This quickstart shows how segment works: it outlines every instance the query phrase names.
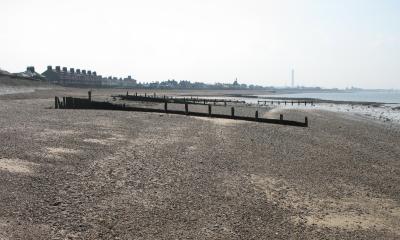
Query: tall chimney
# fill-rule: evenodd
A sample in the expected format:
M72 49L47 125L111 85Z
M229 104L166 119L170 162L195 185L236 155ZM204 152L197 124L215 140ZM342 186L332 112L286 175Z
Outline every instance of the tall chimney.
M52 70L52 66L50 64L48 67L47 65L47 70Z
M79 74L81 73L81 70L80 69L76 69L76 73Z
M32 72L32 73L35 72L35 68L33 66L29 66L28 68L27 66L27 71Z
M91 75L92 72L90 71L92 70L88 70L87 73L89 75Z
M70 68L70 73L74 73L74 68Z
M82 74L85 75L86 75L86 70L82 70Z
M56 66L56 71L58 72L62 71L61 70L60 66Z
M63 72L67 72L68 71L67 67L63 67Z
M97 74L95 70L92 74L95 76L97 76Z

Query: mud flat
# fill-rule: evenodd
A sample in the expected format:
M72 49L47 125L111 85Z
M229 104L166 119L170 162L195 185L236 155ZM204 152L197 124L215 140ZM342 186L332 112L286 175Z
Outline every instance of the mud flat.
M283 113L289 118L302 120L305 114L310 118L310 128L302 128L246 122L150 113L68 110L52 110L55 95L83 95L88 90L58 89L15 95L0 96L0 239L400 239L400 133L391 125L378 123L349 115L313 109L279 109L263 113L270 118ZM102 100L116 91L98 90L92 96Z

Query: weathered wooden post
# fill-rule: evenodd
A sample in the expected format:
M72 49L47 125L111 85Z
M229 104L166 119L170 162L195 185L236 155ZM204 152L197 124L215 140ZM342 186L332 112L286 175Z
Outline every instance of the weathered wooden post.
M66 97L63 97L63 105L62 103L64 109L65 107L66 109Z
M298 100L298 105L300 105L300 100Z
M204 105L206 105L206 100L204 100Z
M167 108L168 103L169 102L165 101L164 106L165 113L169 112L168 111L168 106Z
M283 114L280 114L280 120L283 121Z
M127 90L126 94L127 98L129 96L129 92Z
M208 114L210 118L212 114L212 106L210 103L208 106Z
M255 118L257 122L258 120L258 116L259 118L258 114L258 110L256 110L255 114Z
M185 114L188 115L188 103L185 102Z
M286 107L287 103L287 102L285 101L284 103Z
M136 98L138 95L137 91L135 94Z
M214 105L216 105L216 100L214 100Z
M305 102L305 106L307 106L307 102L305 100L304 104Z
M146 94L145 92L144 97L147 97L147 93Z
M234 107L231 107L231 113L232 119L234 116L235 111Z
M88 98L90 102L91 100L91 91L88 91Z
M55 109L58 109L58 98L59 97L55 96Z
M224 106L226 107L227 106L227 102L225 100L224 102Z
M308 117L305 117L305 126L308 127Z
M294 104L293 99L291 102L292 107Z
M154 98L156 98L156 93L154 91Z

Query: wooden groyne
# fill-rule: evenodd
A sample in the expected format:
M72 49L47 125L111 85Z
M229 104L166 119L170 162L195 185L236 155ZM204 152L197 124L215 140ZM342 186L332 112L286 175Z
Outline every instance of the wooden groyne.
M211 104L215 105L220 104L227 106L227 103L243 104L246 102L244 101L235 100L221 99L202 98L194 97L184 97L182 98L174 97L163 95L160 96L155 93L151 94L144 93L144 95L141 95L136 92L134 95L129 95L128 91L126 95L119 95L113 96L114 98L118 97L122 100L132 101L149 102L155 102L162 103L164 102L180 104L186 104L184 103L193 104L206 105Z
M261 105L261 104L266 105L268 104L273 105L281 105L281 104L286 106L287 105L293 105L291 106L298 105L303 105L307 106L307 104L313 106L314 106L314 102L313 101L309 101L293 100L258 100L258 104Z
M88 93L89 97L87 98L64 97L60 98L56 96L55 99L55 109L86 109L109 110L126 111L143 112L147 112L162 113L183 115L201 117L206 117L239 120L266 123L285 125L303 127L308 127L308 119L306 116L304 122L295 121L289 120L284 120L282 113L279 119L271 119L263 118L259 117L258 111L255 111L254 117L250 117L240 116L235 115L235 108L231 107L231 115L217 114L212 112L212 106L210 103L208 106L208 113L197 112L193 112L189 110L189 103L185 103L185 111L176 110L172 110L168 109L168 101L164 101L164 109L158 109L141 107L137 107L127 106L124 104L116 104L105 102L92 101L91 96L91 92Z

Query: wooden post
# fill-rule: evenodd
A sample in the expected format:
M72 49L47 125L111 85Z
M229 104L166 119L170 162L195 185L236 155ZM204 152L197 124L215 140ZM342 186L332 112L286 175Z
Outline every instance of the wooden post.
M305 126L308 127L308 117L305 117Z
M280 114L280 120L283 121L283 114Z
M154 91L154 98L156 98L156 93Z
M165 100L164 107L166 114L168 111L168 106L167 108L168 102L166 101Z
M144 96L147 97L147 93L145 93Z
M284 101L286 107L287 103L285 100L285 103Z
M255 114L255 118L257 121L259 116L258 115L258 110L256 110Z
M55 109L58 109L58 98L59 97L55 96Z
M234 117L235 110L234 107L231 107L231 116Z
M62 103L64 110L66 107L66 99L67 98L63 97L63 105Z
M129 94L127 90L126 96L127 96L128 98Z
M300 101L298 99L298 105L300 105Z
M137 91L135 94L136 98L138 95Z
M206 105L206 100L204 100L204 105Z
M224 106L226 107L227 106L227 102L225 100L224 102Z
M274 103L274 101L271 101L272 106Z
M88 91L88 98L90 102L91 100L91 91Z
M188 103L185 102L185 114L188 115Z
M208 106L208 114L210 118L212 114L212 106L210 103Z
M292 107L294 103L292 99L291 103Z

